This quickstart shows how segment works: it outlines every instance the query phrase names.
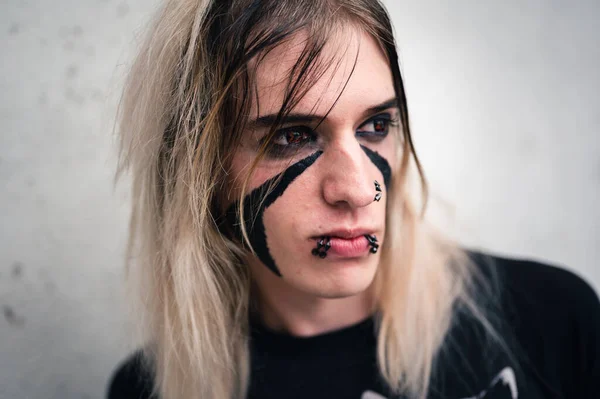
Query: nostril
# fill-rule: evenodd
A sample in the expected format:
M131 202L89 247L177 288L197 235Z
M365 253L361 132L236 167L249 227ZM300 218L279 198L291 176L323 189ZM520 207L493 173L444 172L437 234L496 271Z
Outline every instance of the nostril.
M342 204L346 204L352 208L358 208L366 206L381 199L382 193L375 191L372 179L355 177L348 179L335 181L331 179L328 183L325 183L324 192L324 196L327 203L338 206Z
M325 151L323 160L324 173L322 183L323 196L326 202L332 205L339 206L344 203L353 208L364 207L376 201L380 201L382 197L382 185L373 179L378 175L375 167L363 150L360 145L351 145L337 142L337 145L330 147Z

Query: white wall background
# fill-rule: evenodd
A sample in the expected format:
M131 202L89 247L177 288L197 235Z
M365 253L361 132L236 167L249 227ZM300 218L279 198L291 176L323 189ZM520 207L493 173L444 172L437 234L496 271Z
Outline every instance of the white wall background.
M128 212L125 187L113 190L112 118L122 76L126 70L135 34L147 19L156 1L76 0L10 0L0 3L0 335L0 398L103 398L108 375L129 349L123 303L122 260ZM600 289L600 207L600 98L600 27L600 3L592 0L560 1L539 0L475 1L421 1L389 0L402 56L416 145L437 197L455 205L455 232L465 243L510 256L527 256L568 266Z
M388 0L387 4L394 20L405 76L416 146L436 193L451 204L456 204L457 234L464 242L486 248L505 255L519 255L565 265L587 278L596 288L600 288L600 85L600 2L595 0L559 1L408 1Z

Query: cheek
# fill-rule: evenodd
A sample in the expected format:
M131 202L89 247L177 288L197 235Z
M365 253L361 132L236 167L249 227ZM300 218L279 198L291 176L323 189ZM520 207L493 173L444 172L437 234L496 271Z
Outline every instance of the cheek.
M226 201L225 206L227 208L234 202L239 199L239 197L244 179L244 175L243 171L248 168L250 159L241 152L243 151L237 150L232 158L231 163L228 170L227 177L226 187L224 195Z
M225 209L240 199L240 195L245 181L252 165L255 155L241 149L233 156L227 177L225 192ZM246 195L273 176L272 170L259 167L256 168L247 185L245 190Z
M304 254L310 254L312 242L308 239L314 232L323 228L317 218L318 214L318 188L314 181L306 176L301 176L294 184L290 185L286 191L270 206L264 212L263 221L269 250L276 263L282 269L283 275L290 264Z
M392 171L397 170L398 162L398 155L401 151L401 143L402 139L398 135L401 133L396 133L388 136L388 140L384 144L381 150L380 154L386 159L389 164Z
M316 183L308 176L302 176L288 187L278 199L265 210L264 215L264 222L266 230L276 232L275 236L267 233L270 242L279 239L278 233L289 235L300 235L307 230L307 224L312 223L311 218L316 212L318 205L318 188Z

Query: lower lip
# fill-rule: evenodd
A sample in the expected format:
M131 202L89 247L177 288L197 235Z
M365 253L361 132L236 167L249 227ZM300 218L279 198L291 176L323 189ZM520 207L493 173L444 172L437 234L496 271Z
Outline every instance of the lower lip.
M347 258L351 258L363 256L369 252L370 247L367 239L363 235L349 239L345 239L336 237L331 237L330 240L331 247L327 252L327 256L333 255L334 257Z

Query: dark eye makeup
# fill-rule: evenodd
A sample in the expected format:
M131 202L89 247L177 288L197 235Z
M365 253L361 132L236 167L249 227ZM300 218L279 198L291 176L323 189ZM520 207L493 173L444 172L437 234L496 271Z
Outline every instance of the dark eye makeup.
M377 142L383 140L388 135L390 127L398 126L399 120L395 118L389 113L382 113L370 119L360 126L356 133L357 137L364 138L371 142Z
M307 126L292 126L280 129L276 131L267 149L267 156L274 158L283 158L291 156L304 149L317 146L318 142L318 135L314 130ZM376 143L382 141L388 134L391 127L398 126L399 121L389 113L381 113L365 121L356 131L356 137L371 143ZM260 144L263 145L266 138L260 139Z

